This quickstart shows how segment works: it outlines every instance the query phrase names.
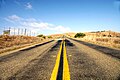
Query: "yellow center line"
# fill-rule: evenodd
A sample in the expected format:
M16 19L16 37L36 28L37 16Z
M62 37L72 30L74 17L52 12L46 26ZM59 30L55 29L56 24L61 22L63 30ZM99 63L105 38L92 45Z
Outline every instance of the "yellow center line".
M65 40L64 43L64 48L63 61L64 61L63 64L63 80L70 80L70 75L68 63L66 51Z
M50 80L56 80L57 78L58 71L59 67L60 58L62 47L63 42L62 40L60 47L57 57L55 65L52 73L51 76Z
M66 46L65 46L65 41L64 40L61 42L60 48L57 56L56 62L52 73L52 72L50 80L56 80L57 79L57 75L58 75L59 64L60 65L60 56L61 56L61 50L62 50L62 47L63 47L63 74L62 74L63 75L61 79L63 79L63 80L70 80L70 72L69 72L69 65L68 65L67 54L66 54ZM62 46L63 45L63 46Z

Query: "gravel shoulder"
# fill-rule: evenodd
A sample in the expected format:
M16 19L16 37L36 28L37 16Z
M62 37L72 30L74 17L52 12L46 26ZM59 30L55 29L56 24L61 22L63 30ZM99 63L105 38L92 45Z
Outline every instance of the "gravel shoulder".
M73 39L70 39L66 40L66 45L68 58L70 70L71 80L118 80L120 77L120 60L116 57L115 57L108 55L110 53L107 53L107 54L101 51L91 47L88 45L86 45L80 42L72 40Z

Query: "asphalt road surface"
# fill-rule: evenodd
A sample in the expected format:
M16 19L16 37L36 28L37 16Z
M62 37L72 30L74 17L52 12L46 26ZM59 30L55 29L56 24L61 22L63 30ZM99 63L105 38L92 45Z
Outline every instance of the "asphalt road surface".
M70 79L73 80L119 80L120 78L120 50L116 50L88 43L71 39L67 39L65 40L67 56L69 68L70 75ZM53 69L56 63L57 54L58 54L61 42L61 40L57 41L53 41L42 44L37 45L33 47L29 48L16 52L4 56L0 56L0 80L50 80Z

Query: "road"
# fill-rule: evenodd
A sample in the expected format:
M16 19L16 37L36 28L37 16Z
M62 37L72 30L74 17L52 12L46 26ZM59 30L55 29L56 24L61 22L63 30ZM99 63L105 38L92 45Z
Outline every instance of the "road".
M120 79L120 50L116 50L100 46L84 42L71 39L66 39L65 41L66 49L65 47L66 53L66 57L68 62L68 66L69 70L68 69L68 74L70 74L70 79L73 80L116 80ZM42 44L37 45L26 49L20 50L20 51L9 54L8 55L0 56L0 80L50 80L52 74L57 60L60 49L60 46L62 41L60 40L58 41L53 41ZM59 76L58 74L60 74L60 70L65 68L64 66L65 62L64 57L60 57L60 63L58 73L55 75ZM62 51L61 56L63 56L65 51ZM62 78L59 78L57 77L57 79L62 80ZM64 50L64 46L63 48L61 50ZM62 69L61 67L62 65Z

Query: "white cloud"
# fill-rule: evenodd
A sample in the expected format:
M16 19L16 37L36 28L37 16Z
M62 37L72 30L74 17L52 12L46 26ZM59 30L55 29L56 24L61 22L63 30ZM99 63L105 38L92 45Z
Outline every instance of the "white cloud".
M9 19L14 20L20 20L20 17L16 15L11 15L13 16L8 16Z
M59 32L65 33L66 32L70 32L72 30L68 27L66 27L59 25L57 26L49 27L48 26L49 30L53 30Z
M26 9L32 9L32 5L29 3L28 3L25 5Z
M48 27L51 25L49 23L39 22L23 22L22 25L24 26L28 26L34 28L35 28L48 29Z
M70 32L71 31L69 27L65 27L60 25L56 26L52 24L44 22L23 22L22 25L30 27L35 29L46 30L50 30L64 33L66 32Z
M25 28L32 31L38 32L42 30L43 31L52 31L60 33L63 33L71 31L69 27L65 27L61 25L56 25L46 22L42 22L36 19L32 18L26 18L28 19L22 18L16 15L11 15L13 16L9 16L5 19L10 22L14 22L23 28Z
M14 15L10 15L12 16L8 16L8 17L4 19L11 22L22 20L21 19L23 18L18 17L20 16Z
M33 22L37 21L37 20L33 18L29 18L27 19L23 19L28 22Z

